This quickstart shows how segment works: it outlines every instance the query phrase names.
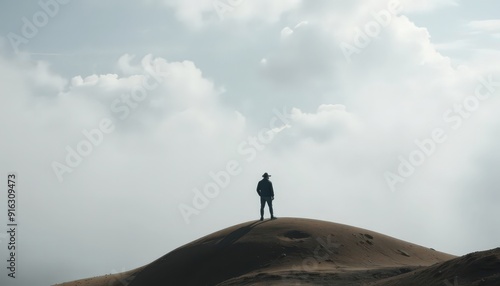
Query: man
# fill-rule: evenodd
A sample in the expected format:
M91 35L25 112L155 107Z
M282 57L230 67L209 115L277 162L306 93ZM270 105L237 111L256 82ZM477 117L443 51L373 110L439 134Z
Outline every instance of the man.
M269 176L267 172L262 175L263 179L258 183L257 188L257 193L259 194L261 203L260 213L261 215L260 221L263 221L264 209L266 202L267 202L269 209L271 217L271 219L276 219L276 217L274 217L273 212L272 200L274 200L274 192L272 183L269 179L270 175Z

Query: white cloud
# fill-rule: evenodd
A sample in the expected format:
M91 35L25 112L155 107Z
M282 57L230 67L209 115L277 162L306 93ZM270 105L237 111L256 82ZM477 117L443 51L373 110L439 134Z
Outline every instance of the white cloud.
M0 128L11 139L0 141L1 170L5 173L14 169L22 179L22 194L32 199L23 203L18 212L31 219L23 220L23 235L19 238L25 252L20 252L20 260L50 259L58 265L58 258L49 254L70 251L77 245L84 256L92 253L91 248L99 243L109 244L113 239L124 248L131 245L134 234L125 237L119 232L108 232L101 242L97 242L88 234L110 224L119 231L139 226L153 232L154 225L175 223L180 228L183 224L176 205L188 195L191 189L203 183L210 169L224 164L237 145L245 128L245 118L234 110L225 108L218 100L219 92L213 83L203 77L201 71L191 62L168 62L163 59L146 56L139 65L130 64L134 69L141 69L140 73L124 77L114 74L98 74L74 77L70 84L62 77L53 73L42 63L10 60L0 57L0 74L2 78L0 104L2 108ZM71 173L65 173L63 184L59 183L51 166L54 161L65 163L67 145L74 149L86 138L81 131L96 129L101 118L109 118L116 126L115 131L104 136L102 143L95 147ZM164 69L169 75L158 87L149 91L148 98L130 109L130 116L122 120L110 107L110 102L137 86L147 74L146 62ZM120 263L127 268L135 267L134 259L124 263L110 257L91 267L106 269L106 263ZM51 250L49 241L55 235L68 243ZM150 257L158 255L151 247L131 255L136 257L150 252ZM84 229L89 221L95 222L93 230ZM46 232L42 229L64 229L63 234L56 231ZM49 248L39 249L38 244L43 240ZM150 225L145 226L138 223L147 217ZM40 93L40 85L46 83L43 97ZM138 204L138 197L146 198L143 203ZM158 235L158 243L166 237ZM40 201L44 201L42 213ZM74 268L68 274L74 273Z
M290 36L294 33L294 30L289 27L286 27L282 29L281 34L281 39L285 39ZM307 21L303 21L295 25L294 29L301 29L299 28L304 27L309 24L308 23Z
M294 29L295 29L308 25L308 21L301 21L301 22L296 25L295 25Z
M492 20L485 20L473 21L469 22L466 26L471 29L475 31L481 32L492 33L496 33L496 34L500 33L500 20L496 19Z
M261 66L263 75L269 79L280 84L293 86L300 85L304 87L310 84L319 84L332 76L333 66L338 58L335 52L336 48L333 40L329 38L329 34L324 32L318 25L306 25L302 22L297 24L295 30L288 27L283 28L280 35L281 42L275 49L271 50L265 56L266 64Z
M139 73L141 69L140 67L131 65L132 59L133 61L136 57L135 55L125 54L118 59L118 61L117 65L120 71L127 75L131 74L135 74Z
M178 20L190 27L199 28L205 23L204 16L205 18L205 14L210 13L216 17L216 12L214 6L215 1L211 0L160 0L164 3L175 10L175 14Z
M256 20L263 21L271 23L276 22L280 19L283 14L300 7L302 0L277 0L272 2L263 0L254 0L256 1L244 0L234 11L234 19L241 21L251 21Z
M427 12L447 7L454 6L458 6L459 4L457 0L424 0L420 1L406 0L400 0L401 3L403 7L406 12Z
M284 39L293 34L293 30L291 28L287 27L286 27L282 29L281 34L281 38Z
M225 0L160 0L164 3L175 10L175 14L179 20L189 27L196 28L200 28L207 24L230 19L245 22L257 20L267 22L277 22L283 14L299 6L302 0L276 0L271 2L263 0L254 0L250 1L244 0L233 1Z
M293 158L279 156L285 166L297 166L293 171L299 178L285 188L291 188L295 185L307 187L309 179L317 182L315 195L329 198L329 192L333 201L352 202L368 200L384 206L384 212L389 218L397 208L390 204L383 190L388 188L383 176L384 171L394 171L398 166L398 156L407 156L415 147L415 140L423 140L430 137L434 128L443 128L450 137L446 144L440 145L438 153L428 159L412 178L400 186L401 198L424 203L420 197L431 197L444 203L450 198L456 196L456 191L462 181L456 178L468 177L469 169L454 166L468 164L452 156L459 154L465 162L477 155L473 143L480 138L490 138L489 134L471 126L482 126L478 119L481 114L488 114L498 101L485 101L464 128L454 133L443 119L444 113L468 96L473 95L478 83L476 76L493 72L486 64L475 65L467 69L456 69L449 58L438 52L426 28L415 25L408 16L398 16L376 37L348 64L338 49L339 35L345 35L343 26L325 26L330 15L325 14L324 19L320 17L303 29L291 31L290 27L284 30L288 36L266 54L267 64L263 68L265 76L281 86L301 86L304 101L310 101L320 96L315 91L315 80L332 83L321 96L323 102L342 103L350 112L338 117L343 112L323 107L310 114L297 109L292 112L295 121L283 133L274 150L277 154L294 154ZM406 210L422 221L422 216L452 217L461 211L451 206L441 209L437 207L424 213L418 203ZM356 23L351 21L348 25L362 27L370 16L361 9L343 13L343 17L365 20ZM309 203L320 201L304 196L298 191L292 194ZM458 221L448 222L448 232L460 225ZM450 170L450 175L436 175L437 170ZM432 8L428 7L410 7L414 11ZM434 225L421 227L435 230ZM403 225L405 219L394 219ZM440 7L437 3L433 3L432 9ZM349 212L347 208L338 211L342 213ZM328 208L327 202L320 209ZM408 238L415 233L408 231Z
M324 104L318 107L316 113L306 113L296 108L292 109L291 116L292 121L289 133L294 137L301 140L306 139L306 140L310 139L324 143L324 141L335 137L339 138L357 132L359 128L359 123L354 115L347 112L345 106L337 104Z

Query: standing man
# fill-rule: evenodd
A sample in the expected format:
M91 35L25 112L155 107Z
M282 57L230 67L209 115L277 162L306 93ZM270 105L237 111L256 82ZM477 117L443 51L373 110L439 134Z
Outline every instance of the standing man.
M276 217L274 217L273 212L272 200L274 200L274 192L272 183L269 179L270 175L269 176L267 172L262 175L263 179L258 182L257 188L256 190L260 197L261 205L260 212L261 216L260 221L263 221L264 209L266 202L267 202L269 209L271 217L271 219L276 219Z

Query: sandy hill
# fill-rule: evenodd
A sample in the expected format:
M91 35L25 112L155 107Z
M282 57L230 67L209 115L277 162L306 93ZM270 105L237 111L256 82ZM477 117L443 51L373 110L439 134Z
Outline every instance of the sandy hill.
M411 272L406 274L383 280L371 285L374 286L397 286L401 285L414 286L426 285L433 286L500 286L500 247L492 250L472 253L438 264Z
M460 258L364 229L323 221L292 218L280 218L276 220L255 221L239 224L211 234L178 248L145 266L122 274L102 276L61 284L67 286L90 286L113 285L117 286L194 285L334 285L436 285L446 286L448 282L454 286L453 278L458 275L464 281L473 281L489 279L498 283L485 285L499 285L500 261L498 251L487 254L477 253ZM460 276L463 270L466 275Z

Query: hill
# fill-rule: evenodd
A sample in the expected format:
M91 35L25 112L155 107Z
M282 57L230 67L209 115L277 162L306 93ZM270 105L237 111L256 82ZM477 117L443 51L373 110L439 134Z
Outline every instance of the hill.
M444 281L470 266L470 258L464 257L460 258L371 231L346 225L323 221L294 218L281 218L276 220L254 221L239 224L208 235L176 249L143 267L121 274L121 282L109 275L61 284L67 286L76 286L119 285L123 286L186 285L346 285L432 285L445 285ZM476 253L476 268L470 268L478 278L484 276L499 280L491 271L500 271L498 255L482 260L481 253ZM410 284L415 283L415 278L422 279L423 284ZM485 268L483 272L477 272L481 267Z

